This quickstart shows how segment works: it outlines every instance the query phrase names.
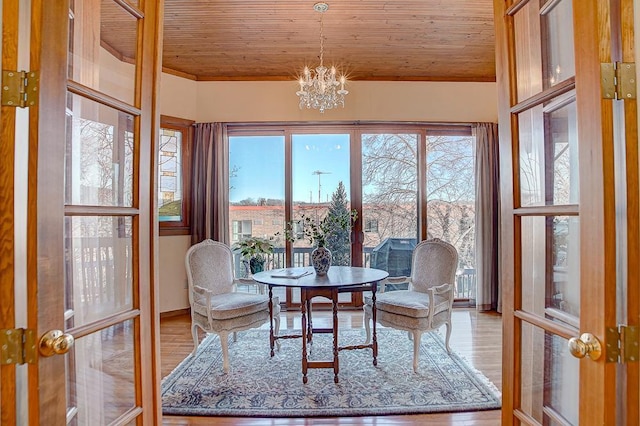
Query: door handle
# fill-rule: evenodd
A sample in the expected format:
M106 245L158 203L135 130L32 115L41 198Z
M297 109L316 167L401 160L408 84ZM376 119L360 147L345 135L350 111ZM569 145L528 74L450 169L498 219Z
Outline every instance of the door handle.
M572 355L577 358L583 358L588 355L590 359L595 360L599 359L602 353L602 346L599 340L592 333L584 333L578 338L575 337L568 340L568 345L569 349Z
M59 330L50 330L41 337L39 344L39 351L42 356L47 357L59 354L66 354L74 344L74 337L70 334L64 333Z

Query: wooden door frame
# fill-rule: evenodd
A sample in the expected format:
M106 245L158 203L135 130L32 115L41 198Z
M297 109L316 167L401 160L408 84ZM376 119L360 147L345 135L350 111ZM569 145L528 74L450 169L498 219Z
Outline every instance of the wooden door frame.
M597 30L608 28L608 0L581 0L578 6L574 0L574 34L581 35L575 38L576 100L580 138L579 158L581 170L591 170L595 173L580 173L580 262L581 285L580 302L581 309L580 330L591 332L604 343L606 324L615 324L616 269L615 222L615 189L613 185L613 133L611 100L601 100L600 87L600 62L611 62L608 34L602 34ZM520 234L520 222L514 213L520 191L515 165L518 161L517 149L512 148L518 140L518 115L511 108L518 103L515 76L515 46L510 35L514 33L513 22L506 12L525 5L528 1L495 0L496 48L500 149L501 153L512 153L500 157L501 181L501 280L503 287L503 393L502 424L509 425L515 423L514 409L518 407L521 399L521 339L520 328L523 321L514 314L522 305L522 293L516 284L521 276L521 247L515 236ZM587 424L615 424L616 412L610 408L615 401L616 383L615 375L616 363L605 364L605 356L594 362L588 359L580 361L580 381L590 386L580 386L580 419Z
M57 244L63 241L63 204L59 201L64 199L63 169L65 150L66 66L60 66L61 58L67 58L67 25L59 25L68 20L69 8L68 1L33 0L32 13L31 68L40 72L38 105L30 110L29 163L27 272L28 280L28 327L36 331L37 336L44 335L52 325L55 329L64 330L64 306L58 294L62 286L64 258L63 248ZM60 384L57 380L61 371L65 371L65 358L60 356L45 358L39 356L37 364L29 366L29 408L31 424L41 424L43 419L54 419L66 412L66 398L59 398Z
M2 243L0 247L0 300L2 300L2 309L0 309L0 329L15 329L15 229L14 206L15 139L16 107L2 106L0 110L0 233L2 237ZM19 0L3 0L2 7L2 70L17 70L18 62L18 54ZM0 367L0 424L16 424L16 365L2 365Z
M514 421L513 413L515 401L519 401L521 392L519 377L516 373L520 367L520 360L516 358L516 350L521 344L519 336L514 333L515 329L514 308L515 294L514 281L516 272L514 258L520 254L520 249L513 241L515 223L512 209L514 197L513 159L503 154L512 152L512 137L511 128L517 124L517 117L510 113L511 106L517 104L515 81L509 77L515 74L515 53L514 46L508 42L508 34L513 31L512 21L506 18L507 0L494 0L494 21L496 29L496 76L498 99L498 114L499 150L501 154L499 159L501 200L500 207L501 234L500 241L501 252L500 259L500 278L502 286L502 322L503 326L502 365L502 380L503 384L502 401L502 425L511 425ZM513 255L504 255L512 251Z
M28 327L41 336L51 328L64 329L63 304L59 295L63 277L64 253L60 244L63 240L64 198L63 169L65 150L65 117L67 97L67 70L69 1L32 0L31 69L40 71L38 106L32 107L29 118L31 131L29 137L29 170L27 267L28 271ZM159 303L156 260L158 228L155 191L156 151L160 125L159 102L159 85L161 69L162 19L163 1L140 0L140 8L145 20L139 33L140 41L137 56L140 62L136 76L142 84L137 89L134 103L142 112L135 121L139 135L138 148L135 153L136 165L140 171L133 188L140 214L134 218L134 243L139 246L136 261L139 265L133 276L139 280L139 290L134 292L134 301L140 312L134 338L141 340L141 350L133 355L136 364L141 365L141 375L136 378L136 405L143 408L141 418L144 425L160 424L161 414L159 348ZM62 420L66 412L66 398L60 397L61 387L58 377L65 372L65 357L54 356L49 358L39 357L38 363L29 366L29 398L30 424L42 424L44 419Z
M147 185L147 191L140 191L139 204L149 206L141 210L139 217L140 233L149 243L139 245L140 260L140 277L149 276L146 285L140 285L140 330L149 330L142 335L142 353L137 355L136 362L143 363L145 359L151 364L150 368L142 368L141 387L142 406L146 408L142 416L143 424L152 426L160 423L162 418L162 401L160 393L161 375L160 344L160 296L158 255L159 247L159 229L157 195L157 183L159 132L161 124L160 107L160 83L162 71L162 45L164 0L141 0L141 8L145 16L145 24L141 35L145 41L139 54L141 59L142 85L140 93L144 96L138 101L142 112L139 121L141 127L140 140L141 151L138 156L141 166L148 163L149 167L140 167L140 185Z
M581 0L580 5L574 6L574 34L580 34L575 39L576 94L578 125L580 137L579 161L581 170L591 170L595 173L580 173L580 212L581 230L580 234L581 262L580 329L594 334L601 342L605 342L606 327L616 325L616 218L614 173L613 126L613 100L602 99L601 88L600 63L611 62L610 34L606 32L609 28L609 0ZM580 418L595 424L616 424L616 410L610 408L615 406L617 364L605 362L606 356L594 361L584 358L580 363L580 381L590 386L580 386Z
M626 177L627 221L626 225L627 275L626 280L627 284L626 325L640 327L640 232L639 228L640 216L640 176L638 142L638 111L636 99L625 99L624 104L626 171ZM621 57L615 59L625 63L636 62L634 0L620 0L620 7L614 12L620 21L620 29L616 32L620 35L621 51ZM627 362L622 366L626 371L626 381L624 390L625 400L621 403L626 407L625 418L621 419L623 423L628 424L640 421L640 362Z

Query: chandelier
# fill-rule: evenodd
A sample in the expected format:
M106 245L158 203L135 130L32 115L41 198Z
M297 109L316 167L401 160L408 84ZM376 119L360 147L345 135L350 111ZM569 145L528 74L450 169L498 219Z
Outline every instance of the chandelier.
M331 109L342 105L344 108L344 97L349 93L344 88L346 80L344 75L337 76L337 71L334 65L329 69L323 65L323 51L324 43L322 14L320 20L320 65L313 70L305 66L298 80L300 88L296 93L299 97L299 108L302 109L305 105L309 110L310 108L319 109L322 114L327 109ZM323 13L327 11L330 6L326 3L320 2L313 5L314 10L318 12Z

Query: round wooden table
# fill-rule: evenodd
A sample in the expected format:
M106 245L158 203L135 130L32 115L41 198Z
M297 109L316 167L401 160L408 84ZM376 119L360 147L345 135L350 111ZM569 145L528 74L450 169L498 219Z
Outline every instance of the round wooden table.
M270 318L273 311L272 292L273 287L286 287L299 288L301 293L301 309L302 331L301 335L292 335L274 336L273 321L271 317L270 336L270 342L271 356L274 356L274 347L276 339L302 338L302 363L303 383L307 383L307 370L311 368L334 368L334 382L338 383L339 363L338 355L340 351L346 350L372 348L373 357L373 365L377 365L376 308L375 302L378 283L388 277L388 272L379 269L344 266L331 266L327 274L323 276L316 276L313 267L301 268L289 268L265 271L253 275L253 279L258 282L267 285L269 290L269 302ZM371 344L339 347L337 342L338 330L338 293L353 293L365 291L372 291L373 336ZM313 333L333 333L333 361L307 361L307 343L312 341ZM329 329L313 328L311 317L311 298L321 296L331 299L333 308L333 327ZM309 315L309 321L307 325L307 311Z

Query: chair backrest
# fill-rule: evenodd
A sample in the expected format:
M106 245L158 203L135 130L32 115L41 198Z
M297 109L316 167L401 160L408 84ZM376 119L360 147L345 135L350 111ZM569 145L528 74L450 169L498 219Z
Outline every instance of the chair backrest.
M193 287L197 286L208 289L214 294L230 293L233 289L234 275L232 257L232 252L228 246L219 242L208 239L189 247L185 257L185 263L187 274L189 290L189 297L190 303L193 303Z
M412 284L412 288L417 291L426 292L430 287L437 286L447 283L455 285L455 278L458 260L458 254L456 248L452 245L439 239L432 239L419 243L414 250L412 260L412 270L411 274Z

